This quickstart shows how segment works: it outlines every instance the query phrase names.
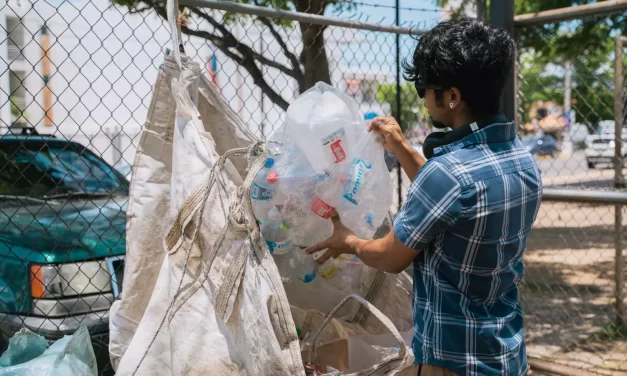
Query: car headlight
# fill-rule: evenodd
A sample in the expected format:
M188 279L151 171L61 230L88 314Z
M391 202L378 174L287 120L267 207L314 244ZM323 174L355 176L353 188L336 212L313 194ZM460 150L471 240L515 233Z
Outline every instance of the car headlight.
M30 268L31 296L34 298L43 299L73 297L82 295L108 293L112 292L111 277L105 261L90 261L86 262L51 265L45 265L33 264Z

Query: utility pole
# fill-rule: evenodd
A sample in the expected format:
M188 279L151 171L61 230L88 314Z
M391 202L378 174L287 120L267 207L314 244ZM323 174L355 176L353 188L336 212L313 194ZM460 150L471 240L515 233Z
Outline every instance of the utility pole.
M402 111L401 98L401 67L400 44L400 34L396 33L396 38L396 106L396 111L398 119L397 120L403 130L403 120L401 115ZM400 210L402 203L402 170L399 162L397 169L397 181L398 187L397 191L398 197L398 210ZM396 26L400 26L400 0L396 0L395 5L396 16L395 17L395 22Z
M509 32L515 40L517 39L514 24L514 0L494 0L490 2L490 23L495 26L505 30ZM501 103L501 110L510 121L514 121L516 113L515 104L515 88L514 75L516 74L514 65L511 68L511 73L506 82L503 92Z

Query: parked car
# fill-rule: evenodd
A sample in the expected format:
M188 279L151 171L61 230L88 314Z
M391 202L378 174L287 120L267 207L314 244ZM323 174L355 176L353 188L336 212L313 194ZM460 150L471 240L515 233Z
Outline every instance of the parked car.
M554 158L558 155L560 150L558 146L557 141L554 136L550 135L541 135L537 136L531 136L523 139L522 141L532 155L545 156L550 156Z
M570 127L568 134L568 136L573 145L574 150L582 150L586 148L586 139L590 134L589 130L587 125L578 123L573 123Z
M588 168L595 169L600 163L609 166L614 166L615 150L615 142L616 138L614 128L612 127L603 130L600 134L589 135L586 139L586 148L585 152ZM623 145L621 150L623 166L627 167L627 129L622 129L622 135Z
M129 183L121 174L92 152L76 142L36 134L18 135L0 135L0 254L0 352L6 348L8 339L21 328L25 327L52 340L74 332L81 325L86 325L92 337L102 336L108 344L108 312L111 305L121 292L125 250L126 209L129 189Z
M129 181L131 180L132 174L132 165L128 164L126 164L115 168L121 174Z

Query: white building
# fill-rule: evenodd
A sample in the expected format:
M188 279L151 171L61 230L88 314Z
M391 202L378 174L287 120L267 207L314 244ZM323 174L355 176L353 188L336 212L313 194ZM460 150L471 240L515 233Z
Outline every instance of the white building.
M8 127L34 126L39 133L53 133L89 146L112 164L121 165L132 163L141 126L145 120L152 90L165 48L170 46L169 30L166 23L155 14L127 14L127 9L111 5L109 0L50 2L19 0L8 0L6 6L0 10L0 35L0 64L0 134L7 132ZM353 67L345 57L346 45L368 42L359 30L329 28L326 32L333 83L343 90L349 90L361 104L363 112L387 113L389 109L381 107L376 101L376 82L392 82L393 77L379 66ZM219 52L216 56L219 64L218 79L223 96L260 137L262 125L266 136L282 122L283 112L261 93L242 68ZM232 26L234 35L279 62L288 64L279 46L267 31L249 24ZM52 63L48 86L52 93L52 127L44 125L44 76L42 69L41 31L45 24L52 44L47 55ZM298 92L296 82L275 69L265 68L264 77L289 103ZM186 52L206 66L212 51L204 39L192 38L185 43ZM298 28L294 28L286 42L298 53L302 49Z

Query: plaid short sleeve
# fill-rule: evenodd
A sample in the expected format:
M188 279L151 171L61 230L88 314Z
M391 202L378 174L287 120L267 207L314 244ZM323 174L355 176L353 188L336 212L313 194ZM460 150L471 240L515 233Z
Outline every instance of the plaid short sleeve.
M435 161L431 161L424 165L415 178L410 187L406 201L396 217L394 225L394 231L397 238L407 247L417 250L424 250L431 241L439 234L445 231L458 217L461 211L461 204L460 200L461 188L457 180L442 164Z

